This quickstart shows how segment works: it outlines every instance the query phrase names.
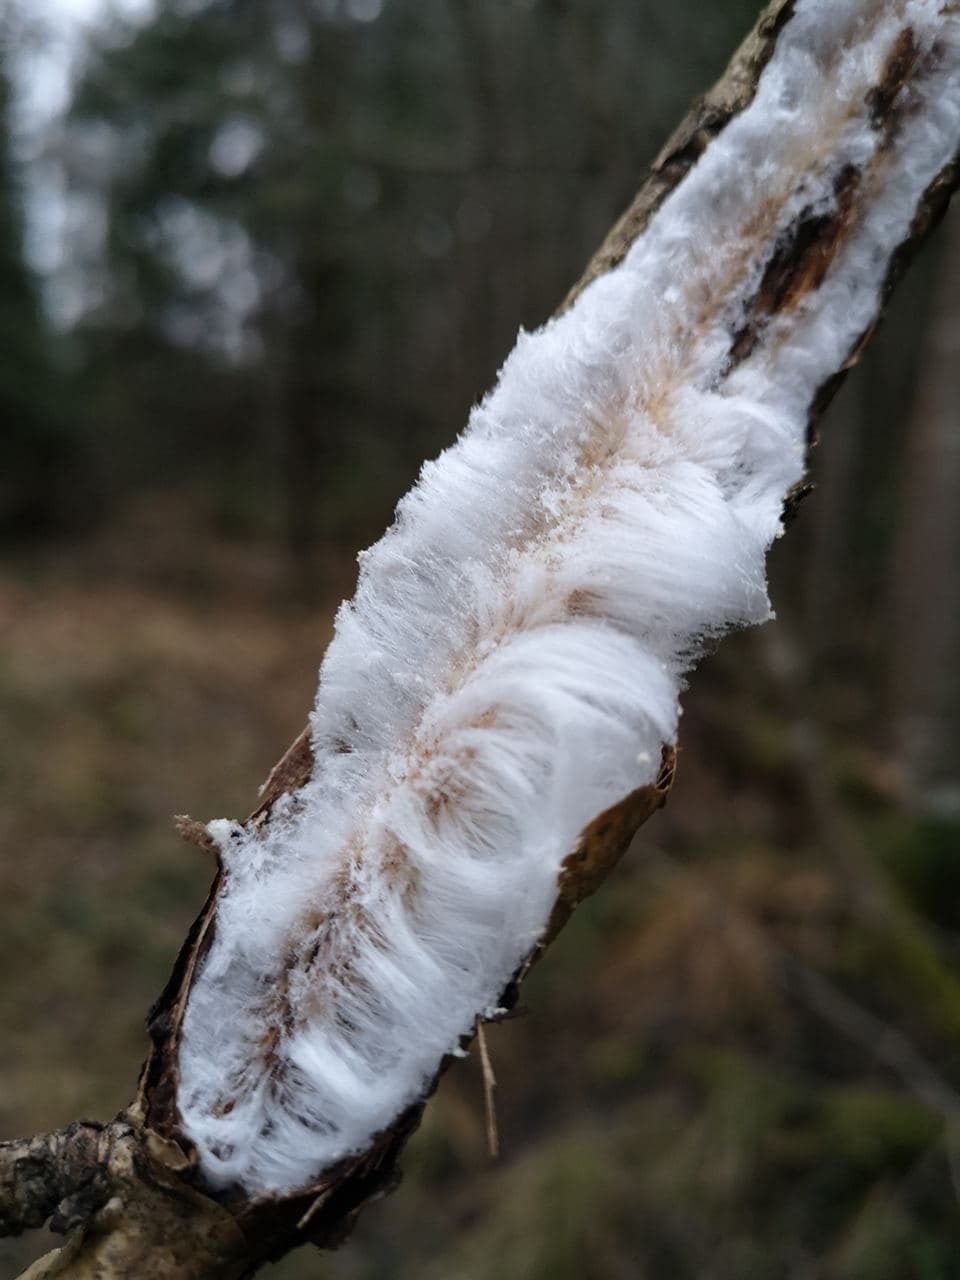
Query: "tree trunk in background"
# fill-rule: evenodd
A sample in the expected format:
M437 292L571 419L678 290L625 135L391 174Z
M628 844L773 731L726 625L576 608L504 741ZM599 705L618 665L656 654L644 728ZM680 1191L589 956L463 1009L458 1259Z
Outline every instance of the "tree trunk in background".
M955 212L946 225L931 319L920 364L914 412L907 441L899 522L893 553L893 635L890 702L893 715L893 745L908 802L922 811L960 813L960 508L960 327L955 304L960 292L960 219Z
M850 589L853 576L841 567L851 554L850 513L856 494L858 466L865 435L865 406L861 384L847 384L832 411L830 429L823 433L811 455L811 477L816 489L816 500L811 504L805 561L803 565L803 636L807 663L812 668L824 659L828 661L849 641L852 623Z

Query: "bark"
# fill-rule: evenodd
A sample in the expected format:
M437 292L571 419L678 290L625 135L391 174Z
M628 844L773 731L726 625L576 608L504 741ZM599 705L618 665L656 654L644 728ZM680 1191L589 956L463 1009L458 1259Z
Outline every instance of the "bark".
M399 1154L420 1119L425 1100L408 1109L359 1156L339 1163L305 1192L286 1198L245 1199L238 1191L213 1198L203 1193L194 1151L179 1130L176 1101L179 1034L191 983L213 935L220 883L218 876L181 952L168 985L148 1018L153 1047L132 1106L109 1126L77 1125L59 1134L0 1147L0 1231L13 1234L50 1219L55 1229L73 1232L65 1248L32 1267L28 1276L97 1277L102 1280L148 1275L170 1280L195 1280L252 1275L261 1264L307 1242L330 1248L344 1240L363 1205L395 1187ZM793 9L793 0L777 0L767 8L717 85L695 104L661 153L637 195L564 302L566 308L591 280L618 264L656 211L726 124L751 102L760 76ZM518 973L500 1002L509 1008L518 984L582 899L595 890L627 848L640 825L667 800L675 759L667 752L657 782L634 793L588 826L562 866L555 909L543 940ZM859 197L853 180L833 217L803 220L778 244L730 356L732 364L743 358L779 309L814 291L843 239L846 219ZM306 782L312 767L310 736L305 729L275 769L251 821L268 825L278 799ZM944 209L959 175L954 161L922 197L908 240L893 257L887 294L912 253ZM906 57L890 64L870 100L877 128L893 131L897 123L897 96L913 67ZM820 414L869 339L875 324L850 351L837 351L835 372L816 398L811 416ZM205 844L203 829L186 819L179 824L186 838ZM437 1078L450 1064L438 1063Z
M65 1275L81 1280L142 1276L163 1280L227 1280L249 1274L250 1249L231 1212L194 1190L181 1176L189 1162L177 1146L145 1131L133 1113L106 1126L80 1122L57 1134L0 1145L0 1233L13 1234L48 1221L56 1232L74 1232L66 1246L41 1259L24 1274L32 1280Z

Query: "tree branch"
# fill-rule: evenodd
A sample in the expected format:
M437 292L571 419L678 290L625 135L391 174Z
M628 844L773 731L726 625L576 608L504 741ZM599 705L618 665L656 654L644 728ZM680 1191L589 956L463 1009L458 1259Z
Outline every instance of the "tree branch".
M251 1275L262 1264L307 1241L329 1248L345 1239L364 1204L394 1188L401 1149L419 1121L426 1099L419 1099L373 1139L364 1153L343 1160L293 1195L251 1194L237 1187L215 1194L204 1181L198 1154L182 1130L177 1104L181 1034L188 997L215 935L223 876L218 872L206 904L183 947L170 980L148 1019L153 1044L133 1106L110 1125L75 1124L61 1133L0 1147L0 1232L12 1235L48 1220L56 1230L75 1232L65 1248L29 1270L29 1276L96 1277L101 1280L148 1275L166 1280L206 1280ZM586 286L618 265L658 211L730 122L753 102L759 80L794 12L794 0L777 0L766 10L717 85L696 104L665 147L629 209L618 222L560 309L568 309ZM769 247L767 266L728 356L734 370L782 317L816 301L816 291L862 213L863 186L847 166L836 177L834 211L828 216L805 211ZM555 908L543 937L504 992L501 1003L509 1008L523 977L583 898L595 890L625 851L640 825L666 801L676 761L668 748L655 783L640 788L588 825L561 868ZM309 731L305 729L272 773L248 824L266 832L282 800L286 818L314 764ZM888 63L869 99L874 128L891 146L901 123L911 77L924 74L923 65L906 55L909 39ZM959 177L956 156L919 197L914 220L902 245L892 246L884 302L908 259L942 213ZM860 356L880 317L874 314L851 349L837 350L835 368L812 400L811 422L822 412L843 377ZM179 827L187 838L208 848L198 824L186 819ZM438 1062L435 1082L451 1061Z
M33 1280L62 1275L83 1280L142 1276L165 1280L231 1280L249 1273L252 1251L230 1212L190 1187L182 1177L188 1162L178 1147L145 1130L133 1117L122 1116L108 1126L79 1122L58 1133L0 1145L0 1235L15 1235L48 1222L53 1231L75 1233L66 1247L37 1262L25 1275Z

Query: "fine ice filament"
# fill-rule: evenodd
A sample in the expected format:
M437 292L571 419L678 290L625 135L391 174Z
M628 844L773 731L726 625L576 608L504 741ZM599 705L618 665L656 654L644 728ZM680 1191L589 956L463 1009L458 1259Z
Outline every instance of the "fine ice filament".
M524 333L458 442L425 468L385 537L364 556L355 600L342 606L323 666L312 724L316 764L310 781L261 827L211 823L225 871L213 942L189 995L180 1048L179 1112L210 1182L265 1193L301 1190L339 1159L360 1151L427 1088L441 1060L496 999L546 927L562 862L589 821L655 776L663 745L676 739L679 692L706 639L769 618L764 556L779 530L784 496L803 474L810 403L874 319L892 252L906 239L920 196L960 146L960 17L944 0L799 0L750 106L727 127L655 216L622 265L591 284L568 313L533 334ZM731 356L769 262L799 218L839 212L841 174L857 174L854 214L823 280L760 326L747 355ZM919 50L908 106L892 135L876 128L868 97L906 26Z

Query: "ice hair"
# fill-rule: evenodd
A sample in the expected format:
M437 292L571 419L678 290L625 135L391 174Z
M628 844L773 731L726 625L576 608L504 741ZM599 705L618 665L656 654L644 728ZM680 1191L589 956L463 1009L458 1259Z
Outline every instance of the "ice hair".
M315 765L309 782L274 809L267 824L211 823L225 872L213 940L190 990L179 1053L178 1109L208 1182L257 1194L301 1190L339 1159L360 1151L428 1088L440 1061L491 1005L546 929L562 863L588 822L654 777L663 746L675 740L682 682L709 637L770 618L764 557L780 526L784 497L804 472L808 417L815 397L875 319L894 250L907 239L920 198L960 147L960 15L942 0L799 0L749 105L727 126L655 215L622 264L592 283L565 315L519 341L457 443L424 469L384 538L363 556L356 597L340 608L311 719ZM877 122L876 87L908 30L912 67L894 129ZM829 227L831 251L798 279L782 268L799 227Z

